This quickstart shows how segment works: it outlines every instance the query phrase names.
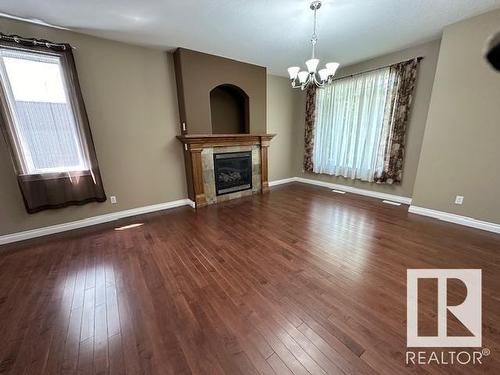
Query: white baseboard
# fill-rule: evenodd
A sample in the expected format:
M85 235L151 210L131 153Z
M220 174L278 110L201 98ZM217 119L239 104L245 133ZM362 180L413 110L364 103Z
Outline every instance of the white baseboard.
M413 199L406 197L398 196L396 195L378 192L352 187L340 184L331 183L323 181L316 180L299 177L292 177L285 179L272 181L268 182L270 187L293 182L297 182L319 186L328 188L339 191L360 195L391 201L408 205L410 205Z
M323 181L316 180L303 178L299 177L295 177L295 181L308 184L325 187L335 190L346 191L344 192L360 195L391 201L408 205L410 205L413 199L405 197L363 189L353 187L340 184L331 183Z
M0 236L0 245L16 242L71 230L77 229L94 225L113 221L128 217L179 207L187 205L194 208L194 202L188 199L183 199L174 201L131 209L92 217L76 221L25 231Z
M293 182L297 181L297 177L290 177L292 178L288 178L279 180L269 181L269 187L276 186Z
M487 231L496 233L500 233L500 224L493 223L479 220L473 218L450 213L430 209L422 207L414 206L413 205L409 207L409 212L415 214L435 218L444 221L461 225L475 228Z

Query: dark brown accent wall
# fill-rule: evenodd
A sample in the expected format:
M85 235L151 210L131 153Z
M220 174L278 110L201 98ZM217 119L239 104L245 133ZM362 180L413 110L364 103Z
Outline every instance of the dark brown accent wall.
M229 59L182 48L178 48L174 53L174 57L181 128L181 134L212 134L210 99L210 91L220 85L235 85L245 92L249 99L248 115L249 134L265 134L267 129L266 122L266 68ZM185 129L181 126L185 123Z

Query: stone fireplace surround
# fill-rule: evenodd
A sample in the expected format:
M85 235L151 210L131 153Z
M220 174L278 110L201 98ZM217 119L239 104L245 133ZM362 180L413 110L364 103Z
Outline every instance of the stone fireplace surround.
M271 139L275 136L271 134L196 134L190 135L186 134L177 137L184 145L187 182L189 198L194 201L197 208L207 205L258 193L264 193L269 190L268 179L268 149ZM231 153L251 150L252 158L252 189L216 196L215 179L213 153Z
M202 150L202 164L204 191L207 204L211 204L254 194L260 192L261 188L260 161L260 151L259 146L255 145L249 146L237 146L206 148ZM251 189L244 190L216 196L216 187L213 154L242 152L244 151L251 151L252 169L252 185Z

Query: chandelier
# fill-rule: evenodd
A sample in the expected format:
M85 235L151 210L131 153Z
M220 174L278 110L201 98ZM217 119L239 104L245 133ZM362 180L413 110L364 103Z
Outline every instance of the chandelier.
M323 87L331 83L336 72L339 66L339 63L331 62L325 64L325 68L317 70L319 63L319 59L315 58L315 46L318 40L316 32L317 20L317 11L321 6L321 1L314 1L310 4L310 8L314 13L314 23L313 32L311 40L312 48L312 57L305 62L308 71L301 71L299 66L294 66L287 69L290 77L292 88L299 88L303 90L311 84L315 84L318 87Z

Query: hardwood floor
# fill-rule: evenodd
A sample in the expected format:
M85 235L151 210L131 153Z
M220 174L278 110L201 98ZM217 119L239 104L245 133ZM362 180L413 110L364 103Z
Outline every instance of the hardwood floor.
M200 209L196 212L188 207L120 222L114 226L141 222L142 226L119 231L108 225L80 232L38 240L0 252L0 374L21 374L236 374L500 374L500 236L408 214L405 206L393 207L371 198L333 194L329 190L298 184L274 188L269 195L246 198ZM481 365L405 365L406 339L406 272L407 268L481 268L483 273L483 347L492 350ZM430 304L421 310L420 318L424 329L432 330L436 316ZM436 291L429 285L422 294L430 298ZM460 289L459 285L449 293L455 298ZM450 324L453 330L460 330L459 324Z

